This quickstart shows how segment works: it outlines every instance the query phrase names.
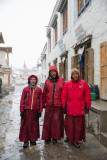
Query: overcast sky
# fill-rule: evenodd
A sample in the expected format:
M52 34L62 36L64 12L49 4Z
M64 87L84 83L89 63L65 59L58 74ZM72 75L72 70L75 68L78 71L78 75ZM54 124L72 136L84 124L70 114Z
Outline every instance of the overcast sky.
M42 51L44 46L47 41L46 36L46 27L44 27L48 25L53 10L56 3L56 0L0 0L0 32L2 32L6 46L14 47L13 48L13 53L10 57L10 65L11 65L18 68L23 66L25 59L26 65L30 68L36 65L37 60ZM0 44L1 47L3 45L1 44Z

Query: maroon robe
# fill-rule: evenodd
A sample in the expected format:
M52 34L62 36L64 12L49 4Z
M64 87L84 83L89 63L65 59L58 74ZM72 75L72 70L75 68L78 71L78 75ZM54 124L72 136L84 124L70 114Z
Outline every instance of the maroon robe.
M45 112L44 122L42 135L42 139L45 140L52 139L61 140L59 139L63 138L64 134L64 123L62 109L61 107L55 107L49 106L51 107L46 107Z
M36 110L29 110L29 109L25 111L25 117L23 118L21 118L21 124L20 129L19 138L21 142L33 141L37 141L40 136L39 129L39 124L38 111Z
M75 142L76 143L83 140L84 141L86 141L85 126L85 118L84 114L83 116L74 116L66 115L64 124L65 128L65 131L68 138L71 142Z

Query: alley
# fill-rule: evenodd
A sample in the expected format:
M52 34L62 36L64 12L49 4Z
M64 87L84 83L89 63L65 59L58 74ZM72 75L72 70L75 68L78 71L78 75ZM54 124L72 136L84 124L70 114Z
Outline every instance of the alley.
M87 142L83 144L81 142L81 148L79 149L75 148L72 144L68 143L64 143L62 139L58 144L54 144L45 145L43 141L39 139L36 146L30 146L26 149L23 149L23 144L19 142L18 135L19 137L20 119L19 104L20 100L21 92L24 86L18 85L15 88L14 92L10 92L10 94L4 98L0 99L0 159L3 160L52 160L101 160L106 160L107 158L107 149L101 145L100 144L95 138L94 136L87 132ZM42 130L43 116L40 120L40 132L42 132Z

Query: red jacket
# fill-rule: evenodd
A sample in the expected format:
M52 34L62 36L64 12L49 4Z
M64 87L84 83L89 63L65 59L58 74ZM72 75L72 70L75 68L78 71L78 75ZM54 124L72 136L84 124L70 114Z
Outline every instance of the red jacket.
M24 112L24 109L32 109L30 110L34 109L39 110L37 111L42 112L43 108L42 110L43 107L42 104L42 92L41 88L37 87L33 89L34 88L31 88L28 86L24 88L22 94L20 104L20 112ZM28 83L30 78L30 76L28 79Z
M52 82L51 80L47 79L45 82L45 83L43 91L43 106L45 109L45 106L60 106L62 105L61 100L61 94L64 83L64 79L60 77L56 80L58 81ZM49 71L52 70L56 70L58 76L57 68L55 66L51 66L49 70Z
M78 80L76 84L74 81L75 80L71 80L66 83L63 88L61 97L62 103L62 107L65 108L65 102L67 102L67 115L78 116L84 115L85 113L85 101L87 104L87 108L89 109L91 105L91 97L90 90L88 85L85 81L80 79L81 80Z

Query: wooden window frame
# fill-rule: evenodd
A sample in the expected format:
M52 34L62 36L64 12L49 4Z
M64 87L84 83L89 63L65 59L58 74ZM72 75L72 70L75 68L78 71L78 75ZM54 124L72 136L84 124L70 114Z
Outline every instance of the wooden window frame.
M57 25L56 24L55 31L55 46L57 45L58 35L58 31L57 33L58 29Z
M91 0L82 0L77 0L77 4L78 14L78 18L80 16L87 7L87 5L88 7L91 2ZM79 6L80 2L81 1L82 3L82 7L80 9L80 4Z
M51 30L48 35L48 36L49 42L48 40L49 44L49 54L51 51Z
M63 35L67 32L68 28L68 4L67 4L63 12Z
M51 51L51 36L50 38L50 53Z

